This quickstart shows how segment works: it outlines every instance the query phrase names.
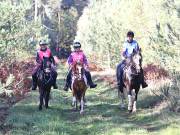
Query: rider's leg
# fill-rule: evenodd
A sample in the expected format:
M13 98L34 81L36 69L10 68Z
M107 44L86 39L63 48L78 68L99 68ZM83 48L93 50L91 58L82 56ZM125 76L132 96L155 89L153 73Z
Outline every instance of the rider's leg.
M32 76L32 90L36 90L37 86L37 73L39 69L39 67L37 65L33 71Z
M117 67L117 78L118 82L118 86L121 90L123 87L123 69L125 66L125 60L123 60Z
M66 82L64 88L65 91L68 91L68 87L69 88L71 84L71 79L72 81L71 76L71 71L72 73L71 69L68 73L66 80Z
M142 88L146 88L148 85L145 81L144 77L144 73L142 68L141 67L141 72L140 76L141 80Z
M85 70L85 75L87 79L88 83L90 87L90 88L94 88L98 85L96 84L94 84L92 80L92 78L90 72Z

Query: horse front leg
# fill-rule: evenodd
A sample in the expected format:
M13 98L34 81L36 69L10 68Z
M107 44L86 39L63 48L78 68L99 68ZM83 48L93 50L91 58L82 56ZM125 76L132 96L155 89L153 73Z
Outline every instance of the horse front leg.
M48 90L46 91L45 100L45 105L46 109L49 107L48 102L49 102L50 90Z
M75 105L76 100L75 95L74 89L72 89L72 94L73 98L72 96L72 102L71 106L74 107ZM73 87L72 86L72 88L73 88Z
M77 97L73 96L72 101L72 107L74 107L76 102L76 98Z
M132 112L133 102L132 92L131 92L130 88L126 88L128 89L128 111L131 113Z
M84 106L88 106L86 104L87 102L87 100L84 96Z
M137 108L136 109L137 97L139 89L136 89L135 92L135 97L133 103L133 108L132 112L136 112Z
M81 97L80 106L80 114L83 114L84 110L84 96Z
M120 109L124 109L125 107L125 102L124 104L125 96L123 90L124 89L120 90L118 88L118 96L121 100Z
M40 101L39 106L39 110L42 110L43 101L44 93L43 89L41 89L39 90L40 96L39 97Z
M76 101L75 99L75 109L78 110L78 102L77 97L75 97Z

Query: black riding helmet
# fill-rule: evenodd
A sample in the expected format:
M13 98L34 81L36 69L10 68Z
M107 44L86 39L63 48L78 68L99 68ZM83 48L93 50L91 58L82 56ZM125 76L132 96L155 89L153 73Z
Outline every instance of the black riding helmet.
M131 37L130 36L134 37L134 32L132 31L128 31L127 33L127 37Z
M80 48L81 48L81 46L80 42L74 42L73 47L75 48L73 49Z

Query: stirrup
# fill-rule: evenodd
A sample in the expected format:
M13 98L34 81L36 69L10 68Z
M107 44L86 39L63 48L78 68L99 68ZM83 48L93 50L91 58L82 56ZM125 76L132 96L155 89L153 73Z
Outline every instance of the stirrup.
M56 83L55 85L53 85L54 90L55 89L58 89L58 87Z

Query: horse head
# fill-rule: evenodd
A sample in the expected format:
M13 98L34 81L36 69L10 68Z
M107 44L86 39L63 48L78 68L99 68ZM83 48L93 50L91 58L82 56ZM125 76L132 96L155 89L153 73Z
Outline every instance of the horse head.
M79 61L75 62L73 65L72 72L75 77L81 80L83 77L83 63Z
M142 64L142 59L141 50L138 51L137 50L134 54L133 52L132 58L133 62L138 73L140 73L141 68Z
M43 57L42 66L42 70L45 75L46 76L50 76L51 70L51 60L50 62L49 58L45 57Z
M139 74L141 69L142 59L141 50L137 51L133 50L133 51L132 55L128 58L127 58L126 62L128 67L129 67L131 72L133 73L131 74Z

